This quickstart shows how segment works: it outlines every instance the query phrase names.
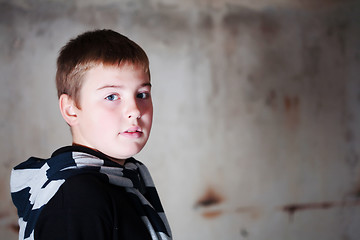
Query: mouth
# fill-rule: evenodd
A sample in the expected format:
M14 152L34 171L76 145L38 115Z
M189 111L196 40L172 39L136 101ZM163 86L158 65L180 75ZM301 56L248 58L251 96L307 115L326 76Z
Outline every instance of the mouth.
M120 135L131 138L138 138L142 136L143 134L143 132L141 128L136 126L130 128L125 131L121 132Z
M123 132L126 133L138 133L136 132L141 133L142 133L142 129L140 127L136 126L130 128L127 130Z

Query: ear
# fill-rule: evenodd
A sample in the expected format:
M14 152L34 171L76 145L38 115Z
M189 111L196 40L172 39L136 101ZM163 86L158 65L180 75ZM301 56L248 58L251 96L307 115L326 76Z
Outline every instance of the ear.
M77 124L78 117L76 111L78 109L74 101L70 96L66 94L62 94L59 99L59 103L60 111L64 119L71 127Z

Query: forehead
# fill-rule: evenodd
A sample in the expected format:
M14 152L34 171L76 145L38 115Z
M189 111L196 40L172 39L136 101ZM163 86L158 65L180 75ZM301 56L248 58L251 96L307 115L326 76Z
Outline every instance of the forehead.
M109 84L124 84L129 85L127 84L133 85L146 83L150 81L148 73L146 73L142 67L137 65L132 64L112 65L102 65L102 64L92 68L88 70L84 77L84 83L83 87L90 86L99 86Z

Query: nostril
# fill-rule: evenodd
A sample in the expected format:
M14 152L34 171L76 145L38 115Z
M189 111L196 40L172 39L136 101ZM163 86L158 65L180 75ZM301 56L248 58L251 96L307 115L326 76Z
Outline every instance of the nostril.
M130 114L128 117L129 119L132 118L140 119L141 117L140 111L139 113L135 114Z

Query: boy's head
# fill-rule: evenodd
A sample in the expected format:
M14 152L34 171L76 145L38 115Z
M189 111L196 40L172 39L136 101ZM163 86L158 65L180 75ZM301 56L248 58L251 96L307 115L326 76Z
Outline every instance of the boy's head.
M60 108L62 115L71 128L73 143L86 146L100 151L109 156L121 161L137 153L143 148L147 141L151 130L153 109L152 107L149 62L146 54L137 44L120 34L110 30L96 30L98 31L87 32L68 42L62 49L58 58L58 67L56 79Z
M149 62L148 58L144 50L137 44L126 37L114 31L105 29L86 32L69 41L61 50L57 62L56 84L58 96L59 98L62 94L66 94L72 98L79 108L79 102L80 96L79 91L81 88L84 78L85 73L92 68L101 64L105 66L120 66L126 63L142 68L150 77Z

